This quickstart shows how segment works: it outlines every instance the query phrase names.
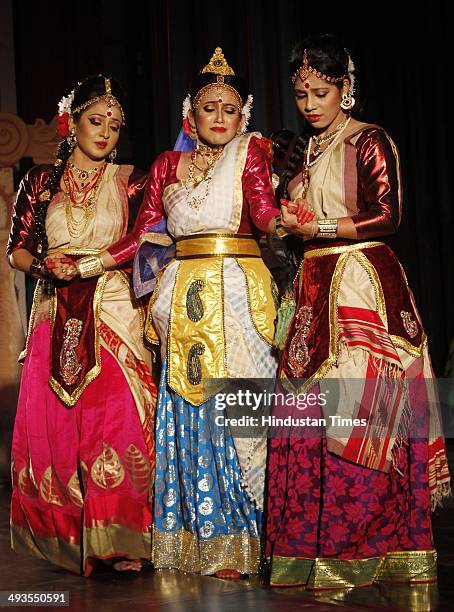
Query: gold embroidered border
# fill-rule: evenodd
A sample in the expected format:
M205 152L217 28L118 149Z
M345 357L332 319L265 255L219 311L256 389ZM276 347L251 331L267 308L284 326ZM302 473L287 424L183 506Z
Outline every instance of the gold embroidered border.
M67 392L53 376L49 376L49 384L60 400L68 406L74 406L87 386L101 373L100 342L99 334L96 327L96 322L100 317L100 313L102 297L106 283L108 279L108 273L105 273L99 277L93 299L93 313L95 321L95 348L96 364L87 374L77 388L70 394ZM53 328L56 312L56 296L51 297L51 331Z
M256 331L263 341L270 346L273 346L275 327L275 321L277 313L272 293L271 287L274 280L271 274L262 259L247 259L235 258L245 277L247 304L250 317Z
M326 247L318 249L311 250L304 253L304 259L309 259L315 257L337 254L349 253L351 252L360 251L367 248L371 248L379 246L384 246L384 242L361 242L354 244L337 246L333 247Z
M283 586L304 585L309 589L350 588L369 585L377 581L404 582L408 583L417 582L432 582L437 580L436 564L437 554L435 550L418 551L390 552L384 557L375 557L349 560L325 558L306 558L274 556L272 559L271 586Z
M11 546L13 550L19 554L32 555L50 562L69 570L77 573L81 573L81 549L80 544L69 542L57 537L40 537L35 535L28 529L11 524Z
M153 527L153 539L152 560L156 569L171 568L186 572L199 573L203 575L209 575L223 569L231 569L236 570L243 574L254 574L258 572L260 557L260 541L258 537L238 534L223 535L204 540L198 540L197 535L184 530L179 530L175 532L162 532Z
M243 206L243 189L242 178L247 158L247 154L250 138L253 136L257 137L257 133L250 133L237 137L239 141L237 147L234 174L234 189L233 212L232 218L233 226L237 229L240 225Z
M101 558L105 558L118 555L133 559L151 559L151 525L149 531L142 533L125 527L119 524L108 524L102 525L102 521L96 521L97 526L84 528L84 559L92 557Z
M32 555L50 562L74 572L79 573L84 569L81 564L91 557L100 558L107 558L111 556L118 555L133 559L141 558L151 560L151 526L149 531L141 533L117 524L108 524L84 529L83 540L84 559L82 560L82 547L80 543L69 542L61 538L53 537L42 537L34 535L30 530L11 524L11 546L18 554ZM103 522L98 520L98 524Z
M42 293L43 283L41 279L39 279L35 287L32 304L28 327L26 340L24 349L20 354L18 358L18 362L21 363L25 360L26 356L27 356L29 343L32 331L33 331L35 323L36 312L38 305L39 300L41 299Z
M377 581L414 582L429 582L437 580L437 552L434 550L425 550L421 551L412 551L394 552L388 553L384 559L376 578Z

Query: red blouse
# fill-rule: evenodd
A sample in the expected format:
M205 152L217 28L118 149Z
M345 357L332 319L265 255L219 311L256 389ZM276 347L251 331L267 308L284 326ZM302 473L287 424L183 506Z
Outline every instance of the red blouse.
M263 232L267 231L270 220L281 213L276 206L271 179L271 169L269 157L264 147L260 146L260 139L253 136L249 142L245 167L242 175L243 201L242 215L238 233L243 234L253 233L253 227ZM133 257L136 251L140 236L146 229L164 218L165 214L162 201L163 192L168 185L178 182L176 171L181 153L174 151L166 151L157 157L151 167L143 202L133 230L127 235L107 249L116 262L120 265Z
M402 210L398 152L382 128L376 127L364 129L356 142L357 202L358 213L352 216L357 232L358 239L363 240L388 235L396 232L400 224Z

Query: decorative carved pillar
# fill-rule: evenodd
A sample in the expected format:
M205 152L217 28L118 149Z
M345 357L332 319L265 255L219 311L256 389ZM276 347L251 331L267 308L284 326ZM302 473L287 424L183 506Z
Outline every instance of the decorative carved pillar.
M5 251L8 238L15 195L13 180L13 166L23 157L31 157L35 163L51 163L54 159L58 141L56 133L56 117L49 125L39 118L34 125L28 125L20 118L13 114L0 112L0 356L0 414L2 439L5 435L5 443L0 444L0 478L9 464L9 454L8 431L12 431L21 368L17 362L18 356L23 347L26 327L25 284L25 275L12 269L7 262Z

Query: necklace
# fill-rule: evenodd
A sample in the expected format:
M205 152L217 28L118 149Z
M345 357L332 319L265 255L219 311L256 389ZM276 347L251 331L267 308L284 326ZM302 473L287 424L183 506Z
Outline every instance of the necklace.
M193 210L198 211L205 201L208 195L213 172L216 163L221 157L223 150L223 146L213 148L198 142L197 148L191 152L191 161L188 170L188 178L184 184L188 197L187 204ZM203 195L195 196L190 197L191 191L203 182L205 180L205 190ZM197 158L198 154L205 161L206 167L202 168L197 163ZM200 174L195 175L195 170L199 170Z
M100 170L99 166L94 167L88 170L82 170L76 166L74 162L70 160L68 163L72 173L77 175L77 180L82 184L79 186L83 187L86 180L90 177L94 175Z
M104 163L93 175L87 183L80 187L77 184L71 167L67 166L63 174L64 193L65 197L64 203L65 213L68 231L71 237L77 239L85 232L94 215L98 193L101 185L101 180L107 167ZM82 210L82 217L76 218L73 213L73 208L77 208Z
M340 132L344 129L347 123L348 119L346 121L341 123L337 125L335 129L328 133L323 136L311 136L314 144L314 150L313 152L314 156L319 155L321 149L321 145L331 140Z
M308 143L306 151L306 158L303 164L302 173L302 193L300 197L303 199L306 197L309 186L310 179L309 172L309 168L315 165L328 151L334 147L343 131L346 129L350 121L350 116L346 121L341 124L332 132L324 137L325 138L324 142L331 140L329 145L310 162L310 159L312 144L317 137L311 136ZM321 143L323 142L319 140L319 148ZM315 148L314 153L315 155Z

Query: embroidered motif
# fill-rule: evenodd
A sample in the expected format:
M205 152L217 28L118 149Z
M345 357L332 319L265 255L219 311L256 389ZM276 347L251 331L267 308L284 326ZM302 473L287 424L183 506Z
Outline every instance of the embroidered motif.
M400 315L401 315L403 323L405 330L410 337L413 338L417 336L419 331L417 322L413 320L413 314L407 311L401 311Z
M130 444L127 449L124 455L124 462L127 472L132 483L137 492L141 495L144 495L150 492L151 484L151 469L149 463L139 449L134 444Z
M64 327L65 333L60 354L60 373L66 385L73 385L76 381L78 375L82 368L82 366L77 359L77 355L75 350L78 346L83 325L82 321L74 318L70 318L66 322Z
M309 334L309 330L312 317L312 307L306 306L302 306L299 310L296 316L295 328L295 332L289 346L288 361L289 366L294 376L298 378L303 376L304 371L310 360L306 339Z
M188 360L187 365L187 375L189 382L193 385L197 385L201 383L202 377L202 370L201 363L199 358L205 351L205 346L201 343L195 343L191 348L189 352Z
M93 464L91 470L91 476L96 485L104 489L113 488L119 486L123 481L125 476L125 472L118 455L116 451L106 443L104 443L102 452Z
M18 487L21 494L28 497L33 498L37 497L38 491L31 478L27 467L24 467L20 472L18 476Z
M186 301L186 306L187 314L190 320L194 322L198 322L204 316L204 311L202 301L199 292L204 289L204 282L198 279L191 283L187 292Z
M80 483L79 478L77 471L75 471L69 480L67 486L67 494L72 503L78 507L83 507L83 497Z
M40 495L47 503L62 506L67 502L65 489L56 475L51 465L44 472L40 485Z

